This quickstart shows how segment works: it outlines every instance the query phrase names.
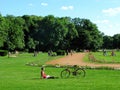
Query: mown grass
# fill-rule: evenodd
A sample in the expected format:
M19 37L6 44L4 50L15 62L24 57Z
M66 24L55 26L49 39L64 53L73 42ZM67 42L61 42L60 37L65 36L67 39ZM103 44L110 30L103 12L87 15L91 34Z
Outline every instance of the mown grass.
M103 54L103 52L91 52L92 54L92 56L93 54L96 60L96 63L120 63L120 57L119 59L120 55L120 52L116 51L115 54L115 56L111 56L111 51L108 51L105 57ZM85 60L85 61L90 62L89 57L88 59L88 55L86 55Z
M2 57L0 57L0 90L119 90L120 86L120 71L118 70L102 70L90 69L86 69L86 77L84 78L78 78L71 76L70 78L66 79L64 79L60 78L60 72L65 68L47 67L46 68L45 72L47 73L47 74L59 77L58 79L41 79L40 76L40 67L36 66L30 66L26 65L26 63L33 62L37 62L41 64L44 64L45 62L60 57L48 57L46 53L40 53L37 57L33 57L32 54L23 53L14 58Z

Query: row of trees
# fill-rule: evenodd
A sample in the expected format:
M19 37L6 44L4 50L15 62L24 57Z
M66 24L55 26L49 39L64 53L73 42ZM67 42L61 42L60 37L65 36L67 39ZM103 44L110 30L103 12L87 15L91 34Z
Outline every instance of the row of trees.
M103 38L103 42L105 42L103 44L103 48L110 49L120 49L120 34L116 34L113 36L109 36L105 35Z
M16 50L27 50L31 51L36 50L44 51L53 50L55 51L60 49L65 50L73 49L76 50L82 50L86 49L95 50L102 48L119 48L120 46L120 35L118 34L112 37L108 36L106 36L98 30L97 26L88 19L73 18L73 19L69 17L54 17L53 15L49 15L44 17L32 15L28 15L20 16L16 17L11 15L4 16L0 15L0 47L1 49Z

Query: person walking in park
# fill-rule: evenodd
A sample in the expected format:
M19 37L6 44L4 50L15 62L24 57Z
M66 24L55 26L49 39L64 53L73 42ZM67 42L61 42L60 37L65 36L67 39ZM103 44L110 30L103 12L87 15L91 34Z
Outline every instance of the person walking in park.
M106 56L107 56L107 51L103 49L103 55Z
M70 51L71 57L73 55L73 51L71 49Z

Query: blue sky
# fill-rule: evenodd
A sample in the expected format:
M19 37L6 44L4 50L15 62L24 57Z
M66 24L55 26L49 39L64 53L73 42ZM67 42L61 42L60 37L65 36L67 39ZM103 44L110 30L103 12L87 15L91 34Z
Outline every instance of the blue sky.
M109 35L112 36L115 34L120 34L120 0L0 0L0 13L4 16L8 14L9 15L19 16L26 15L33 15L42 16L53 15L59 17L70 16L68 17L74 18L76 17L90 19L92 22L97 24L99 30L105 34L105 35Z

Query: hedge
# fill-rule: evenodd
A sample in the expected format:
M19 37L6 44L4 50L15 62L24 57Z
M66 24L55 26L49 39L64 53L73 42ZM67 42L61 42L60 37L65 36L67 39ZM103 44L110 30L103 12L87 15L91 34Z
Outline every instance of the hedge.
M8 51L4 50L0 50L0 56L6 56L8 53Z
M56 55L65 55L65 50L59 50L55 52L58 54Z

